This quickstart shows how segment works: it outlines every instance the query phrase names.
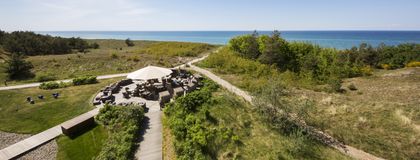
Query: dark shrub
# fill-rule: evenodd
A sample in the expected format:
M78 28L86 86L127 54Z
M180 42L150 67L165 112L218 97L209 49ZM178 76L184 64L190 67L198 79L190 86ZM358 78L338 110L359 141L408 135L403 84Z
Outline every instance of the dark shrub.
M87 76L83 77L78 77L73 79L72 81L73 85L79 85L92 84L97 83L97 81L96 76Z
M41 89L48 90L60 88L60 84L57 82L46 82L42 83L39 87Z

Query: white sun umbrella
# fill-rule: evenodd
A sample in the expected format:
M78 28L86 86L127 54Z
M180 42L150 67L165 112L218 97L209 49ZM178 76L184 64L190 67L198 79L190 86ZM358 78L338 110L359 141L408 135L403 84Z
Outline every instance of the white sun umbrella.
M172 73L172 70L165 68L153 66L148 66L146 67L131 73L127 76L128 79L137 80L144 80L155 79L159 79Z

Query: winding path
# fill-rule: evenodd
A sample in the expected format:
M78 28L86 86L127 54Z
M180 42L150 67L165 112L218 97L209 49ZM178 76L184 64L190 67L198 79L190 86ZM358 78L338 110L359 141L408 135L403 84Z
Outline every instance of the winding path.
M29 88L36 87L40 86L41 83L28 83L30 84L14 85L10 86L6 86L0 87L0 91L3 90L9 90L18 89ZM121 73L123 74L118 74L102 75L97 77L97 79L109 79L119 77L123 77L128 75L128 73ZM70 82L73 80L69 79L65 79L67 80L59 80L55 82Z
M154 109L157 107L151 107L151 110L145 115L148 117L148 121L146 125L146 129L143 131L140 143L140 146L134 156L138 159L147 159L158 160L162 159L162 134L161 111ZM5 159L11 159L49 141L61 134L61 130L58 125L45 131L35 135L26 139L1 150L0 151L0 160ZM207 70L201 68L192 64L205 59L208 56L205 56L200 58L192 60L188 64L192 70L194 70L206 76L231 92L243 98L248 102L252 104L252 97L246 92L240 89ZM353 158L361 160L382 160L382 158L377 157L361 150L346 145L346 148L335 146L330 146ZM0 87L0 91L3 90L20 89L25 88L36 87L40 85L40 83L30 83L32 84L27 84L12 86ZM122 74L118 74L98 76L97 79L105 79L128 76L126 72ZM87 113L96 115L99 109L97 108ZM68 82L72 80L61 80L57 82ZM185 65L181 65L177 67L185 67Z

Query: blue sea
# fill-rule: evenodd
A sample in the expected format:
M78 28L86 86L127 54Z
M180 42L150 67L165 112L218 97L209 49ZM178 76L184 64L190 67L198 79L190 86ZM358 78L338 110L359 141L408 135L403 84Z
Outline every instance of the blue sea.
M328 47L340 49L345 49L357 46L361 43L368 43L374 46L384 43L388 45L397 45L403 43L420 43L420 31L281 31L281 36L289 41L300 41L313 43L324 47ZM233 37L240 35L252 33L254 31L41 31L37 33L55 36L70 37L79 37L89 39L125 39L129 38L133 40L144 40L167 41L199 42L214 44L225 44ZM271 31L259 31L260 34L271 34Z

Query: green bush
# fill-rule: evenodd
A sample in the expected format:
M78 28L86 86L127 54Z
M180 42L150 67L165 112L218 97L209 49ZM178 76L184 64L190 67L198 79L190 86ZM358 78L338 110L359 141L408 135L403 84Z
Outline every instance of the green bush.
M105 105L99 112L95 119L101 124L105 126L110 132L109 138L108 138L99 155L96 159L101 160L108 160L113 159L117 160L122 159L131 159L133 151L135 145L135 141L137 134L140 129L141 122L144 117L144 111L142 107L133 105L124 107L120 106Z
M212 81L204 80L204 87L200 90L195 91L186 95L186 96L177 98L174 102L167 104L164 110L165 115L168 117L167 121L173 135L175 136L174 141L175 150L177 154L177 159L212 159L213 155L212 156L213 151L209 151L214 146L221 143L214 143L217 141L221 141L225 143L234 144L240 143L239 137L233 134L233 129L224 127L215 127L209 128L206 124L211 122L211 116L208 112L208 107L211 107L215 100L212 97L212 93L217 90L218 86Z
M111 53L111 58L113 59L117 59L119 57L117 53Z
M68 83L64 82L58 82L52 81L50 82L45 82L41 83L39 87L40 89L49 90L61 88L65 88L70 86L73 84L69 82Z
M94 84L98 82L96 78L96 76L87 76L83 77L78 77L73 79L72 81L73 85L77 85L75 86L79 85Z
M41 89L48 90L60 88L60 84L57 82L43 82L45 83L40 83L42 84L38 87Z

